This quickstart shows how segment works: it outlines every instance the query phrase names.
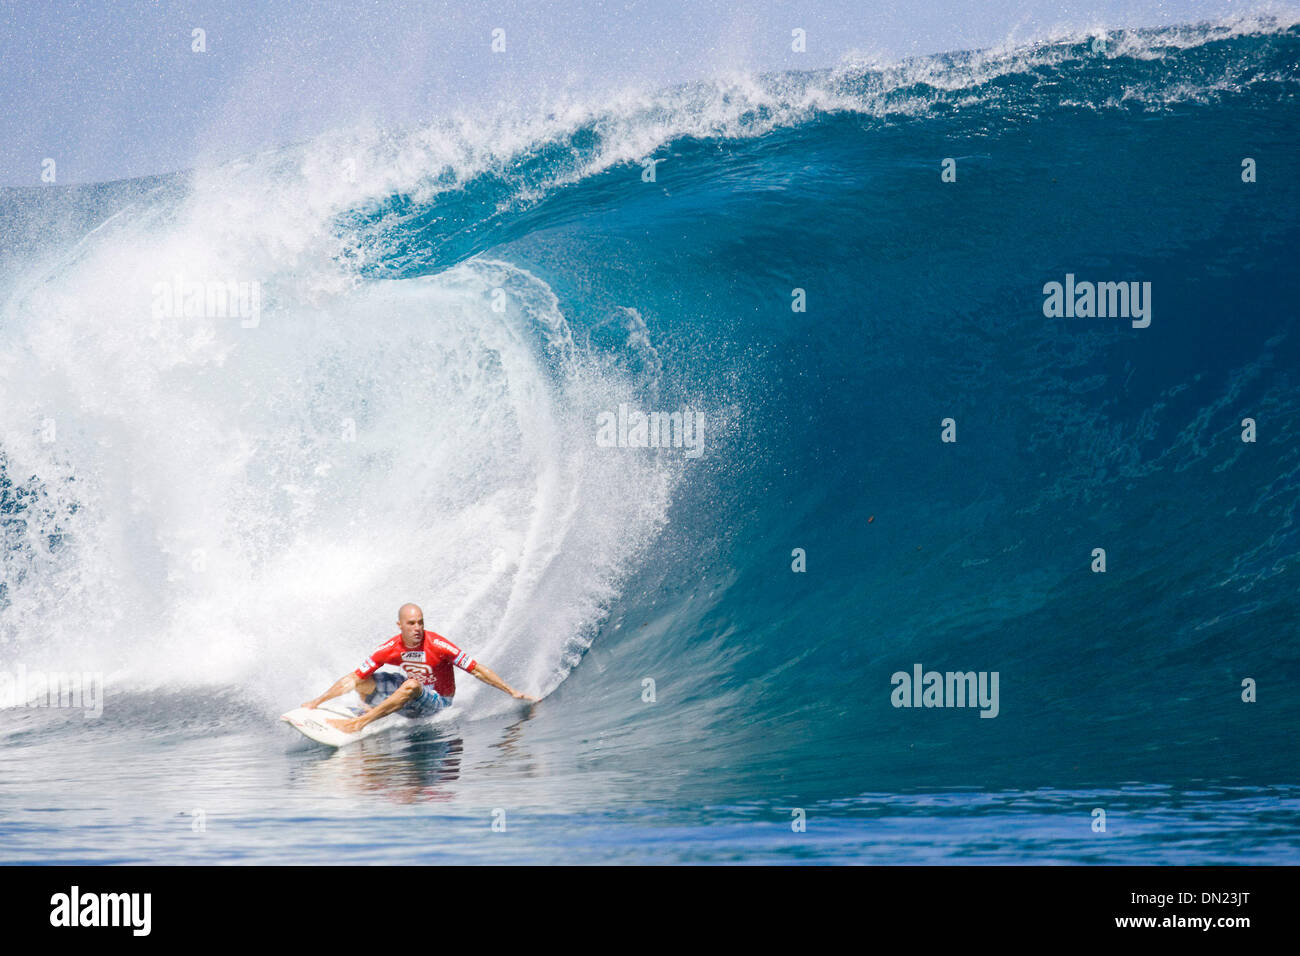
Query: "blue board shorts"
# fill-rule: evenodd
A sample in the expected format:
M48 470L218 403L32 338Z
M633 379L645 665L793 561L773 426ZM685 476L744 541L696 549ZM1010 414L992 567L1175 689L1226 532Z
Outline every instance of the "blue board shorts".
M395 712L409 718L419 718L431 716L452 705L453 697L442 697L425 684L420 695ZM400 674L389 672L375 672L372 677L376 684L376 690L364 699L372 707L377 705L397 691L407 678Z

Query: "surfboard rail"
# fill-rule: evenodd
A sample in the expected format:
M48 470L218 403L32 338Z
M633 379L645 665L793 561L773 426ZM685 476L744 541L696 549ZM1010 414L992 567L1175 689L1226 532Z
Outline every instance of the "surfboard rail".
M326 721L340 717L349 718L357 716L354 712L323 707L314 709L296 708L281 715L280 719L313 741L332 747L339 748L373 735L389 728L400 718L396 715L390 715L374 721L357 733L347 733L331 725Z

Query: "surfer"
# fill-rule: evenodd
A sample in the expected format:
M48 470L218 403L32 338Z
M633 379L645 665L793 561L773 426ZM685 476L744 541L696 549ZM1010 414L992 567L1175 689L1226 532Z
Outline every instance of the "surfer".
M536 702L540 699L515 690L484 665L476 661L450 641L434 632L425 630L422 609L414 604L406 604L399 610L398 621L401 633L386 641L353 672L341 678L322 695L303 704L303 708L316 709L321 703L355 689L369 708L357 718L328 719L328 723L347 733L356 733L371 722L396 711L409 718L428 717L451 705L455 692L454 666L515 698ZM406 679L390 672L375 673L379 667L386 664L400 667L408 674Z

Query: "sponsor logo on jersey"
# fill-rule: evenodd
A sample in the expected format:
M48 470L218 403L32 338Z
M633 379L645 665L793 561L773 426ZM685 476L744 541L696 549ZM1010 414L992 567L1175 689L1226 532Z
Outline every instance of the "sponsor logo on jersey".
M403 662L402 667L409 676L427 682L427 678L431 677L433 672L431 667L424 663Z
M361 671L370 671L375 669L379 666L370 658L366 658L358 668Z
M401 658L404 661L424 661L425 652L421 649L416 651L407 651L402 653Z

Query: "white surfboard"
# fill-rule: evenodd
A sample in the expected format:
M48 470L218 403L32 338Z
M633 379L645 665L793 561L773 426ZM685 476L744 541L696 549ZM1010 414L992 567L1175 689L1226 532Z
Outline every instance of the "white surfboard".
M351 718L358 715L342 708L336 709L323 707L317 709L297 708L281 715L281 719L313 741L337 748L342 747L391 728L406 719L395 713L371 722L358 733L347 733L328 723L328 719Z

